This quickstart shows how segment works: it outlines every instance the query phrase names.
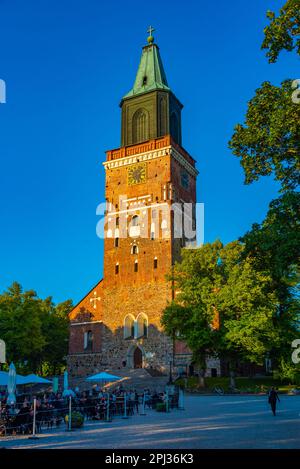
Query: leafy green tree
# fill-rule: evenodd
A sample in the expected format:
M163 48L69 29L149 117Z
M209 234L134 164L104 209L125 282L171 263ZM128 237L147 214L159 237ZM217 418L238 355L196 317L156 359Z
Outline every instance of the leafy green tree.
M300 0L288 0L280 10L279 14L277 17L274 12L270 11L267 12L267 16L270 20L270 24L264 28L265 37L262 45L262 49L267 49L266 57L268 57L270 64L276 62L280 53L282 50L291 51L296 50L297 55L300 55Z
M245 245L245 254L253 257L256 267L260 270L268 270L271 274L274 286L277 292L280 304L290 297L291 290L297 283L297 271L299 270L300 262L300 192L289 191L271 202L265 220L260 224L254 224L251 229L241 238Z
M64 358L67 352L68 330L68 313L72 306L72 302L68 301L55 305L50 297L44 300L40 299L34 291L27 291L23 292L21 285L15 282L7 291L0 295L0 337L6 342L7 350L7 358L8 362L13 361L20 372L42 372L46 374L55 374L60 371L65 364Z
M40 367L43 374L49 374L54 375L61 372L65 365L65 357L68 352L68 346L69 324L68 314L72 307L72 302L69 300L54 306L51 298L42 301L43 312L42 331L45 340Z
M22 292L21 285L15 282L7 291L0 295L0 336L6 343L8 361L13 361L18 369L36 371L39 363L41 353L45 344L45 340L42 333L41 309L37 299L36 293L33 291Z
M268 272L258 271L255 267L253 259L249 256L244 256L244 245L240 242L236 241L224 246L219 240L214 243L207 244L200 248L182 251L182 262L175 265L174 272L174 288L178 292L173 303L168 306L164 312L162 322L168 334L173 334L186 342L192 351L194 356L198 356L201 363L209 355L216 355L229 360L231 372L234 372L237 361L261 364L274 343L279 343L279 332L274 321L278 306L276 294L271 287L272 280ZM216 330L213 325L216 312L220 317L220 326Z
M292 101L292 84L291 80L286 80L279 86L275 86L268 82L264 82L260 88L256 90L256 94L249 102L244 125L240 124L236 125L229 146L235 155L241 159L241 164L244 170L246 184L252 183L260 177L273 174L275 178L281 185L282 191L295 189L300 183L300 105Z
M271 282L271 289L276 292L278 300L278 309L274 321L279 332L280 340L273 345L270 355L275 365L283 370L283 376L285 375L284 370L294 367L291 363L291 344L294 339L299 336L300 307L298 290L299 286L300 246L300 194L295 192L287 192L279 198L271 202L269 210L265 219L261 224L254 224L251 230L244 235L242 240L245 244L244 254L253 258L256 269L270 272Z

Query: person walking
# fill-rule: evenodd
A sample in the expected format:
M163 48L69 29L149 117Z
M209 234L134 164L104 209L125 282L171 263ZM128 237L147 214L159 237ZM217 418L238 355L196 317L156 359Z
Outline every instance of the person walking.
M271 410L272 410L274 416L276 416L276 410L277 400L280 402L279 396L274 387L272 387L269 393L268 401L271 406Z

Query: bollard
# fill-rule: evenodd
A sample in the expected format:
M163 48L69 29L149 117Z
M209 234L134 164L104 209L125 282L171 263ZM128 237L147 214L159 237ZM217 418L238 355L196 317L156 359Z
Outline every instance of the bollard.
M38 439L38 437L36 435L36 398L34 398L33 405L33 429L31 437L30 435L29 438L30 439Z
M107 411L106 422L110 422L112 421L110 417L110 401L109 394L107 394Z
M69 431L71 431L72 427L72 398L70 394L69 399L69 417L68 426Z
M72 426L72 397L70 394L69 399L69 405L68 422L68 426L66 430L67 431L73 431Z
M138 415L142 415L142 416L146 415L145 410L145 392L143 393L142 408L142 412Z
M169 412L169 392L167 388L166 393L166 412Z
M127 413L127 405L126 392L124 392L124 414L122 418L125 419L127 419L128 418Z
M183 389L179 389L179 395L178 410L185 410L184 407L184 393Z

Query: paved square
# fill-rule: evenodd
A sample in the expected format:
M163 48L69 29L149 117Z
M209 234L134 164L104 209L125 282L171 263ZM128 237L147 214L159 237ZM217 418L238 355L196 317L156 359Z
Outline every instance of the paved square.
M125 421L116 417L112 423L98 422L87 422L82 429L69 433L62 426L59 431L43 432L38 440L29 440L27 436L0 438L0 447L15 448L38 448L42 449L61 448L112 448L172 448L203 449L228 448L241 449L268 448L281 449L300 448L300 396L282 396L278 408L278 413L275 418L272 414L266 396L248 396L188 396L185 400L185 411L173 410L167 414L147 410L147 416L137 415Z

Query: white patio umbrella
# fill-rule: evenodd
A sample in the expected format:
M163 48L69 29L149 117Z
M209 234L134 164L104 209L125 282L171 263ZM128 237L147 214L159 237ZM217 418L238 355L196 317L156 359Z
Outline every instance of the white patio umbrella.
M15 367L13 363L11 363L9 368L8 379L7 388L8 394L7 403L11 405L14 405L16 402L15 389L16 391L16 371Z

